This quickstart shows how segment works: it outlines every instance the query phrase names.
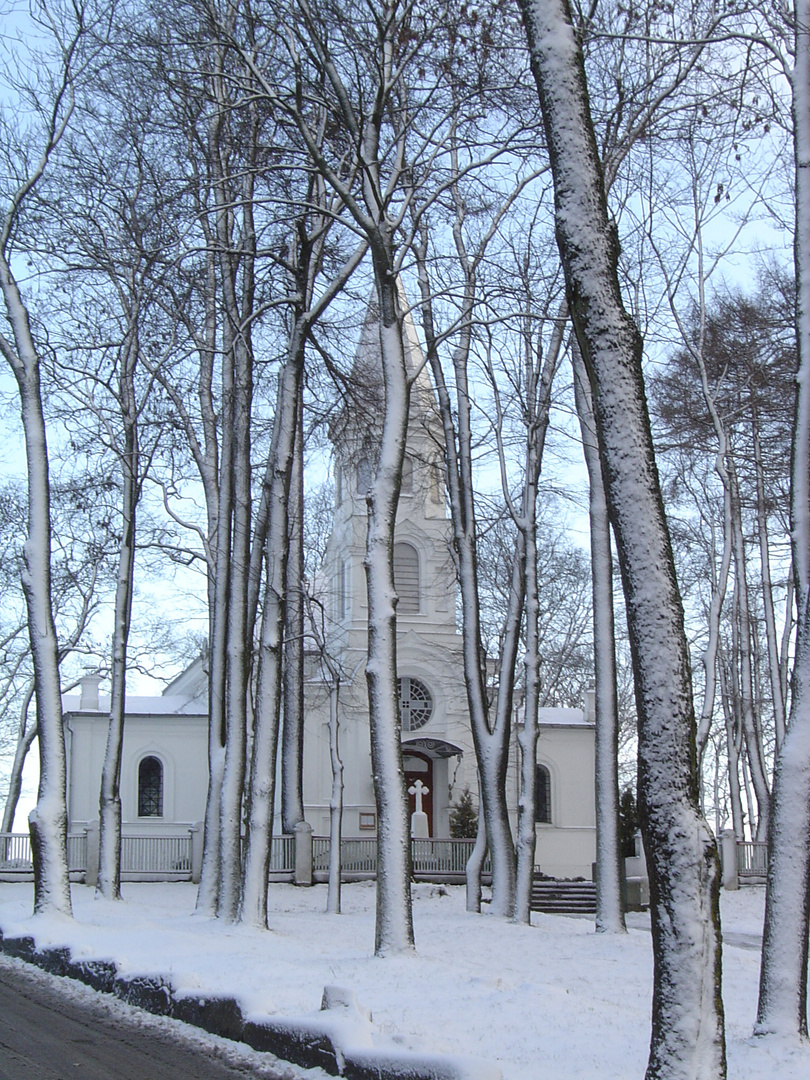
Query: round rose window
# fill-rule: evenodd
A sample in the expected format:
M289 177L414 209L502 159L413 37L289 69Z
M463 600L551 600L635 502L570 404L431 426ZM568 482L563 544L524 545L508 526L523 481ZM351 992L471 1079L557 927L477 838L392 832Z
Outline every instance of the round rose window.
M405 677L398 679L399 707L400 718L403 731L412 731L420 729L428 723L433 711L433 703L430 693L425 684L416 678Z

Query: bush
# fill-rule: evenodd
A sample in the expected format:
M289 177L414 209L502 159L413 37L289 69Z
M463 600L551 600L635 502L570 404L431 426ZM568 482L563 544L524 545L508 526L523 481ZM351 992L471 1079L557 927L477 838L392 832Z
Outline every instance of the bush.
M458 801L451 809L450 816L450 832L452 838L475 838L477 833L478 811L474 803L469 788L465 788Z

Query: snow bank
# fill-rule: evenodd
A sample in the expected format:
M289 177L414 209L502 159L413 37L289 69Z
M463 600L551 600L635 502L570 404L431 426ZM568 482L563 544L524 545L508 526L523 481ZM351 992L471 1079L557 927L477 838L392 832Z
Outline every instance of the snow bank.
M120 974L168 979L177 995L233 997L250 1019L290 1018L334 1025L337 1040L369 1054L369 1069L392 1053L423 1062L441 1052L466 1071L478 1062L482 1079L498 1066L506 1080L534 1080L538 1075L569 1080L627 1080L644 1075L649 1043L652 959L647 917L635 914L627 936L595 935L591 920L535 915L531 928L488 916L466 914L463 887L414 886L416 956L374 958L374 883L343 886L344 915L325 915L326 886L301 889L282 884L270 886L271 932L226 925L193 914L194 887L184 883L125 884L125 903L104 902L85 886L73 886L74 919L31 915L32 886L0 883L0 924L6 937L32 935L39 947L68 945L76 958L115 960ZM770 1073L784 1080L806 1080L810 1066L810 1045L750 1039L755 1013L759 963L756 939L761 927L763 889L749 888L723 896L725 927L732 944L725 947L724 978L730 1076L738 1080L759 1080ZM329 1012L320 1011L325 987L342 987L348 1004L341 1006L334 990Z

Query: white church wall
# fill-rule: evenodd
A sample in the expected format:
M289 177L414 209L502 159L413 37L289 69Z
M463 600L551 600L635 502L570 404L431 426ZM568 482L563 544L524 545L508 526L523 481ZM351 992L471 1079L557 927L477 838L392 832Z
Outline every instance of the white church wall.
M207 754L207 716L176 714L145 716L134 713L127 716L122 751L121 793L124 830L132 834L142 831L147 833L176 831L177 825L189 826L204 817L208 773ZM98 801L107 734L107 718L105 714L71 713L66 714L69 748L68 805L70 826L73 831L78 831L99 817ZM156 757L162 765L162 812L160 816L138 817L138 769L143 758Z

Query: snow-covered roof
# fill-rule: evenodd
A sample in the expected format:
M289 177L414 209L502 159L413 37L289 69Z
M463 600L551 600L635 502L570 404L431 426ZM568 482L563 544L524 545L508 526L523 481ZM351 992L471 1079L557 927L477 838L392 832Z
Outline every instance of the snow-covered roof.
M583 710L578 708L547 707L538 709L538 719L540 726L581 727L594 727L593 723L587 719Z
M157 696L126 696L126 717L162 715L205 715L205 703L177 695L161 695ZM98 709L81 708L81 697L77 694L63 694L62 699L63 712L108 713L110 706L109 695L100 694L98 700Z

